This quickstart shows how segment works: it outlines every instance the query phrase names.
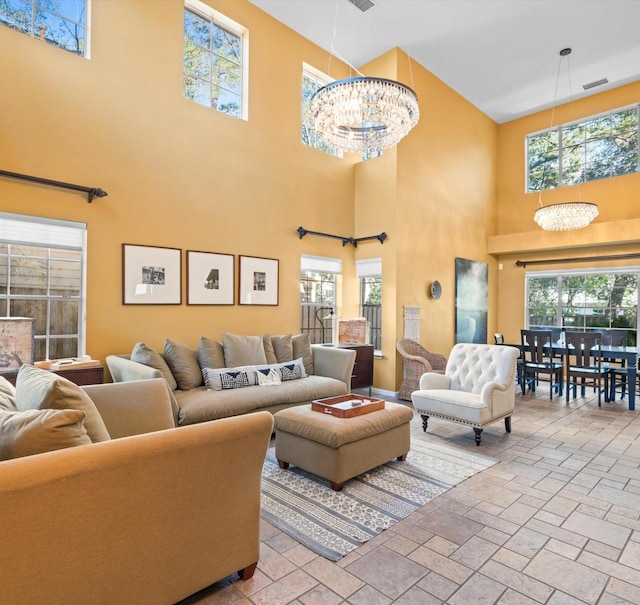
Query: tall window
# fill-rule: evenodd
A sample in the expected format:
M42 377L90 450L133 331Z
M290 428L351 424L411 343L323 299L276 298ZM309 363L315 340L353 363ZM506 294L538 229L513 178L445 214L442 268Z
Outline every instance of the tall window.
M563 328L570 330L585 331L601 329L619 329L627 332L627 344L634 347L637 341L638 319L638 280L640 269L636 267L628 270L576 271L567 271L560 274L548 272L533 272L527 274L526 283L527 328Z
M34 360L67 358L85 354L85 273L86 251L86 224L52 220L12 214L0 213L0 316L34 318L35 342Z
M87 56L87 27L86 22L87 0L0 0L0 23L15 30L57 47L81 56Z
M366 318L369 323L369 343L374 345L375 351L381 351L382 307L382 263L380 258L356 260L356 269L359 280L360 288L360 300L361 316Z
M302 333L309 333L312 343L331 343L333 339L333 319L331 319L331 312L336 313L337 276L341 273L341 260L335 258L301 255L301 280L300 284L301 298L301 319L300 328Z
M566 124L542 132L529 135L526 140L527 152L527 191L530 192L632 173L639 172L638 155L638 115L640 104L588 119L577 123Z
M184 97L232 116L246 118L246 110L244 100L246 78L244 61L246 37L246 30L198 0L187 0L184 13Z
M310 119L310 101L316 91L328 83L333 79L306 64L303 64L302 83L302 129L301 133L303 142L308 145L326 152L336 157L342 157L342 153L335 148L327 144L317 133Z

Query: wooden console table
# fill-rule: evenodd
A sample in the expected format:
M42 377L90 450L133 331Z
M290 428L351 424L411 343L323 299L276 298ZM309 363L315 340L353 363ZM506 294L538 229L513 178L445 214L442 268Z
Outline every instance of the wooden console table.
M104 370L103 366L92 366L88 367L57 370L53 372L70 380L79 386L95 384L102 384L104 381ZM10 382L15 385L17 374L16 370L15 372L0 373L0 376L4 377Z

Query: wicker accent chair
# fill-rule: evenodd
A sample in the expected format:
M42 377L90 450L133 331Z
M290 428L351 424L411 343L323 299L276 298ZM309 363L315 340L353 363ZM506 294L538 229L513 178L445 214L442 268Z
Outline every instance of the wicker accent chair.
M444 374L447 362L447 358L440 354L432 353L427 350L418 343L411 339L402 339L397 342L396 347L403 359L403 382L399 391L398 398L404 400L411 401L411 393L419 389L420 376L425 373L430 372L435 373Z

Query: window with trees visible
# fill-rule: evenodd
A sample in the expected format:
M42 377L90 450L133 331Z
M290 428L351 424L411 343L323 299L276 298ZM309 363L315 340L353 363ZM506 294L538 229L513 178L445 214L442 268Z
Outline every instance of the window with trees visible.
M640 269L635 268L627 271L568 271L561 274L542 272L527 274L526 281L526 300L527 328L536 329L554 328L581 331L596 331L600 329L614 329L626 331L628 346L635 346L637 341L638 319L638 279Z
M300 282L301 302L301 320L300 325L301 333L308 333L312 343L332 343L337 300L337 279L341 272L341 260L336 258L301 255L301 278Z
M243 100L246 76L246 68L243 58L245 54L246 30L198 0L188 0L185 5L184 20L184 96L198 103L235 117L247 118Z
M529 135L526 139L527 159L527 191L531 192L633 173L639 172L638 145L639 114L640 104L575 123L565 124L545 131Z
M304 64L302 75L302 127L301 132L302 140L305 144L330 154L336 157L342 157L342 153L334 147L327 144L316 131L314 126L310 118L310 102L315 92L333 80L333 79L308 65Z
M4 213L0 213L0 316L34 318L34 360L56 359L80 356L85 353L85 294L86 228L85 224Z
M87 0L0 0L0 24L57 47L81 56L87 56L87 26L86 22Z
M381 351L382 311L382 265L380 257L371 259L356 260L356 271L359 279L360 293L359 299L360 303L361 316L367 319L369 327L369 343L374 345L374 350L378 352Z

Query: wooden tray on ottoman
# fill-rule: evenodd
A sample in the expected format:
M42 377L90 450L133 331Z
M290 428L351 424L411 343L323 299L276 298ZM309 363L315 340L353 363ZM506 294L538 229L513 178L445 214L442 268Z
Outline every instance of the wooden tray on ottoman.
M342 418L349 418L384 409L385 405L385 401L378 399L374 399L355 394L346 394L348 395L337 396L315 400L312 401L310 410ZM352 402L358 402L355 406Z

